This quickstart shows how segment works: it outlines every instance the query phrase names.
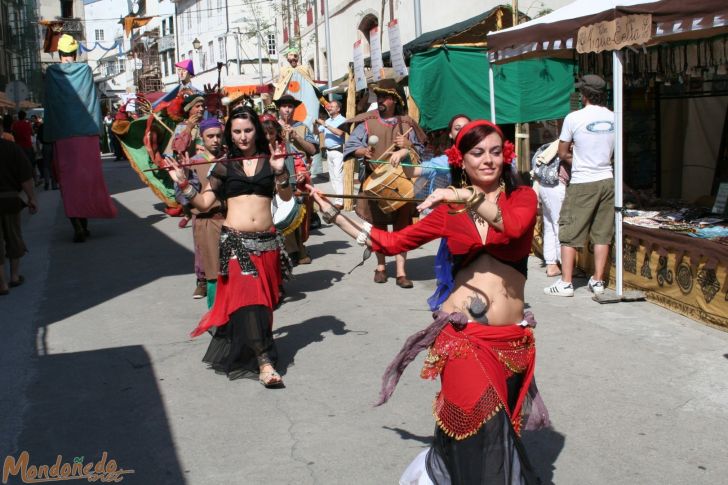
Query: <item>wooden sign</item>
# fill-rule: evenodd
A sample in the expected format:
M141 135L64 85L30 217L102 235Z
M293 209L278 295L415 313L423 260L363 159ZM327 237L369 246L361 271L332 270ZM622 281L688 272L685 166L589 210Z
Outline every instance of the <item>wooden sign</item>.
M600 52L607 50L618 50L629 45L638 45L646 43L651 39L652 29L652 21L651 14L621 16L613 20L581 27L578 32L576 49L578 53Z

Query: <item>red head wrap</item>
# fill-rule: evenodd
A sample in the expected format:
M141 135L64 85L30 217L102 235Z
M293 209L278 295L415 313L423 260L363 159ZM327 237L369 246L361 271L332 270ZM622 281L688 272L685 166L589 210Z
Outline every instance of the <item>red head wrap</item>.
M267 113L266 113L259 116L259 119L261 123L267 121L272 121L277 122L277 121L276 117L271 114Z
M501 129L498 126L491 122L486 120L475 120L467 124L460 130L452 147L446 150L445 153L448 157L449 164L457 167L462 168L463 155L458 147L460 141L464 135L464 134L478 126L487 126L493 128L496 133L500 136L503 141L503 151L502 151L504 163L509 165L511 164L515 154L514 146L510 141L506 140Z

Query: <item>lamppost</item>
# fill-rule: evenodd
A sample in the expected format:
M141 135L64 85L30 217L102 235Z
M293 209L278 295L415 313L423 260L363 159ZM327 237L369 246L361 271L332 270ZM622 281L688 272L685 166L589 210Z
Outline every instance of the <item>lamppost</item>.
M201 41L197 38L195 38L192 42L192 46L197 56L197 66L199 66L203 71L205 66L202 66L200 53L202 46Z

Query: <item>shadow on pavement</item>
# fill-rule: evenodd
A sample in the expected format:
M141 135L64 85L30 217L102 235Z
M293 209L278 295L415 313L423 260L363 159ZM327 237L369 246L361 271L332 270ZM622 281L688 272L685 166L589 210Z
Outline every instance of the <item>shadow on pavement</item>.
M324 256L331 254L341 254L339 251L347 248L351 246L346 240L342 239L343 240L329 240L308 246L307 249L314 261Z
M318 270L305 273L296 274L296 271L294 267L294 278L290 281L284 283L284 288L286 295L283 304L304 299L307 293L323 290L332 287L335 283L340 282L345 273L333 270Z
M433 255L421 256L423 257L412 258L408 257L406 264L407 277L414 281L420 281L434 279L434 272L435 256ZM386 270L388 275L392 276L396 276L396 268L394 258L387 257ZM413 253L411 251L409 255L410 257Z
M71 243L71 225L65 226L64 221L57 222L63 230L54 230L49 260L50 264L46 293L47 297L42 306L40 326L49 325L168 276L187 274L193 276L193 252L177 243L118 203L118 218L107 220L89 220L90 239L83 243Z
M417 441L422 443L428 446L432 443L433 437L432 435L423 436L414 434L406 430L399 428L393 428L388 426L384 426L381 428L396 432L402 440L408 440Z
M82 352L41 356L36 362L37 372L35 385L29 387L23 430L18 440L18 450L15 457L24 449L30 453L30 463L54 465L57 455L62 455L62 463L73 462L74 458L81 457L83 463L100 461L103 452L108 452L108 459L116 460L119 468L135 470L133 474L123 475L123 484L184 484L185 480L168 425L168 420L149 356L140 345Z
M311 344L317 342L322 342L324 339L324 333L330 332L334 335L343 335L349 333L350 330L345 329L345 323L333 316L328 315L314 318L301 322L278 328L273 330L279 357L276 369L283 375L289 366L293 364L295 356L299 351Z
M549 484L553 484L553 474L555 467L555 462L563 449L565 444L565 436L551 428L535 431L523 431L522 435L522 439L532 465L541 479L541 483L545 485Z

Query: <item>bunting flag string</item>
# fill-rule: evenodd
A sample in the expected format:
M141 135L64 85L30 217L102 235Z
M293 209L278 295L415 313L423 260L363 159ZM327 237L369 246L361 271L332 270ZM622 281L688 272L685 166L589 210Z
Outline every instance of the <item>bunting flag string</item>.
M122 49L122 43L117 39L112 45L108 47L104 47L101 43L97 41L89 48L90 43L84 44L79 42L79 50L82 52L90 52L98 48L108 52L116 48L118 51L119 55L123 54Z

